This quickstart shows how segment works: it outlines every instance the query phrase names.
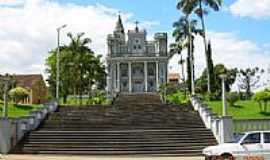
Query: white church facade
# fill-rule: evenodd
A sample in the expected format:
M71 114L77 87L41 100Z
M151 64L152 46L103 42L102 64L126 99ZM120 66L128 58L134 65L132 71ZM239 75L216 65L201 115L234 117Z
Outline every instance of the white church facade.
M106 58L107 64L107 90L109 95L114 95L117 93L134 93L157 92L161 83L165 83L167 80L168 53L167 48L168 42L167 33L156 33L154 36L154 41L148 41L146 37L147 37L147 32L144 30L140 30L137 24L134 30L129 30L126 35L122 21L119 15L113 34L109 34L107 39L108 47L108 53Z

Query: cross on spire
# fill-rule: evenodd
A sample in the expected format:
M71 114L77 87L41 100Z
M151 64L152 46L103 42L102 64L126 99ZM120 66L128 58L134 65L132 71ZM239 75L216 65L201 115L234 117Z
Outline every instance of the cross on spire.
M136 20L135 22L136 26L137 28L138 26L138 25L140 22Z
M139 22L139 21L136 20L135 23L136 26L135 29L137 33L139 30L138 26Z

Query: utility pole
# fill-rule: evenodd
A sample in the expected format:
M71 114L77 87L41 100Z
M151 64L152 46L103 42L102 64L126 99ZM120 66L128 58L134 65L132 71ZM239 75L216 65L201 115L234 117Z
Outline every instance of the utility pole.
M57 71L56 76L56 99L59 104L59 94L60 78L60 33L61 29L65 28L68 25L64 24L66 25L62 25L62 26L57 28L56 31L57 29L57 62L56 66L57 70L56 73Z
M220 75L221 80L222 78L222 97L223 111L223 116L227 116L227 104L226 95L226 91L225 80L226 76L227 75L224 74Z
M3 117L6 118L8 117L8 88L9 82L7 80L3 83L5 83L4 86L4 98L3 96L4 100L4 104L3 113Z
M188 16L187 21L188 21L189 37L189 45L191 54L190 59L191 75L191 95L194 96L195 94L195 90L194 75L194 61L193 52L192 39L192 35L191 24Z

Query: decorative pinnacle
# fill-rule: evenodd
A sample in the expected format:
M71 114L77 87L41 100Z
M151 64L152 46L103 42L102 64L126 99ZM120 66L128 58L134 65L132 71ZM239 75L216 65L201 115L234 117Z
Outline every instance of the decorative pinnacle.
M136 28L135 26L136 33L137 31L138 33L139 29L138 27L139 21L135 21Z

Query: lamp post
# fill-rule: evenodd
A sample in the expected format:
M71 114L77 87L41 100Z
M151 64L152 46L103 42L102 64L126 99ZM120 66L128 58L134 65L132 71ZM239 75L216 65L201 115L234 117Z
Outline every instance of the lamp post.
M194 77L194 64L193 53L192 38L191 21L190 23L189 17L187 20L188 22L189 36L188 35L189 41L189 46L191 54L190 58L190 62L191 76L191 95L194 96L195 94L195 84L194 80L195 82Z
M56 69L57 67L56 80L56 99L58 103L59 101L59 92L60 76L60 33L61 29L65 28L68 25L64 24L66 25L63 25L59 27L55 30L57 30L57 64Z
M4 100L4 104L3 113L3 117L6 118L8 117L8 92L7 94L8 90L8 84L9 84L7 80L5 81L4 90L4 98L3 96Z
M227 75L224 74L220 75L220 77L222 81L222 97L223 111L223 116L227 116L227 106L226 97L226 93L225 80L226 76Z

